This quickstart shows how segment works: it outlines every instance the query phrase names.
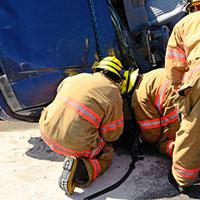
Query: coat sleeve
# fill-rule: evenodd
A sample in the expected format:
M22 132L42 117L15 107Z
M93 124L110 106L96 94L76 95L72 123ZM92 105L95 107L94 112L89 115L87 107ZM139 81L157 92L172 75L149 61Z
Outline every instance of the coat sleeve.
M171 84L176 86L181 84L183 76L186 71L188 71L186 54L185 52L184 43L182 39L183 30L182 29L182 25L180 24L176 24L173 30L169 39L166 51L165 62L165 67L167 71L167 77Z
M113 100L113 102L108 105L106 114L105 115L102 121L100 129L100 133L102 138L107 142L112 142L118 139L122 133L124 125L123 105L122 99L120 95L118 96L120 96L117 100Z
M57 93L59 93L59 92L63 86L65 81L65 79L58 85L57 89Z

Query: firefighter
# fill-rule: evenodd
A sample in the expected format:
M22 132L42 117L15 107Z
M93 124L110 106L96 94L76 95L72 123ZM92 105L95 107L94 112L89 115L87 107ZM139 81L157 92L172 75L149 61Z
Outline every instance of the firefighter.
M188 12L189 13L195 12L200 10L200 0L190 0L186 7L186 9Z
M181 113L182 115L182 119L180 129L177 131L173 154L173 161L172 168L169 174L169 181L175 186L179 193L188 193L193 184L198 177L200 168L200 147L199 143L200 139L200 117L199 113L200 107L200 40L200 12L193 12L182 19L175 25L168 42L165 59L165 65L167 72L167 77L176 93L176 97L174 103Z
M140 75L138 70L132 71L125 71L125 76L126 78L123 82L121 88L121 94L125 95L130 98L131 106L131 110L134 114L136 121L139 126L140 130L140 136L143 142L155 143L158 148L160 152L170 157L172 156L173 146L175 138L175 134L178 129L180 125L178 117L178 113L173 104L174 93L166 77L166 71L163 67L144 74Z
M123 77L123 68L121 62L115 57L109 56L100 61L98 65L93 66L94 74L84 73L65 78L58 87L56 96L53 102L45 108L42 113L39 121L42 138L51 149L59 154L66 156L63 166L63 170L59 180L59 187L66 192L66 195L71 195L74 191L75 187L86 187L108 168L112 162L113 148L111 142L117 140L122 133L124 123L123 116L123 101L120 92L119 87Z

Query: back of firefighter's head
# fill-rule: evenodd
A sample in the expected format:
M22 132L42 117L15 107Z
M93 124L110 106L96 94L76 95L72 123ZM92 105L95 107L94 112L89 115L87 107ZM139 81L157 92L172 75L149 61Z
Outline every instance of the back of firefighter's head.
M125 80L122 83L121 88L120 86L121 94L127 94L131 92L135 86L139 77L139 71L138 69L136 70L129 70L125 71L124 76L125 76Z
M101 60L98 64L94 65L93 66L92 68L94 72L101 72L106 76L114 81L114 82L119 83L124 79L124 69L120 61L114 56L108 56Z
M200 0L190 0L186 7L186 10L190 13L195 12L200 10Z

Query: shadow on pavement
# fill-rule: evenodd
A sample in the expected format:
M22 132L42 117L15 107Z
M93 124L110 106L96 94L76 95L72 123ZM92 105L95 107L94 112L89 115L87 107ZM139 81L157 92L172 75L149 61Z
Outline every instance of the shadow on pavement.
M187 195L191 198L196 199L200 199L200 183L198 183L194 185L191 189L191 192Z
M64 161L64 156L58 154L52 151L46 144L42 139L41 137L31 137L28 141L29 143L33 145L33 147L27 151L25 152L27 156L37 159L43 160L58 161Z
M144 156L144 161L142 160L137 162L135 170L131 173L128 179L119 187L109 193L103 195L97 198L100 200L106 199L107 197L111 197L116 199L137 200L148 200L152 199L167 200L177 200L181 199L185 200L190 199L200 199L200 183L196 183L189 195L179 195L175 188L168 181L167 175L169 169L171 165L171 160L163 156L151 145L146 144L142 144L139 148L139 155ZM109 169L93 183L90 187L86 188L83 194L74 194L72 199L80 200L87 196L108 186L111 185L120 179L125 173L131 160L130 152L131 150L130 146L120 143L114 144L116 154L115 154L113 163ZM33 158L54 161L63 161L64 157L52 151L44 142L40 137L32 137L27 141L34 146L26 152L26 155Z

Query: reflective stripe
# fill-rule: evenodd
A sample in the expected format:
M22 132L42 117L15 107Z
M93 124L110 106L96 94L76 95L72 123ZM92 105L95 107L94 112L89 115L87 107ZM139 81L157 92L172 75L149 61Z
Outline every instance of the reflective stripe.
M175 110L171 112L166 115L161 117L161 126L165 126L177 120L178 120L178 113L176 109Z
M95 180L99 174L101 170L101 167L99 161L96 159L89 159L89 161L91 164L93 168L93 180Z
M138 121L136 122L140 125L141 129L149 129L158 128L162 126L165 126L177 120L178 120L178 114L177 110L175 110L166 115L160 118L156 118L151 120L144 120Z
M85 105L70 98L68 99L64 97L61 96L57 97L57 98L63 101L69 106L77 111L79 114L81 116L92 124L97 128L99 128L99 127L101 120L100 116L88 107Z
M162 113L162 109L165 96L166 89L167 89L169 85L169 81L167 80L166 80L162 87L159 88L159 91L157 95L156 96L154 103L154 105L156 105L160 113Z
M185 52L181 49L175 49L168 47L167 53L166 54L166 58L169 59L175 59L183 63L187 62L186 61L186 57Z
M156 119L149 120L145 120L137 121L137 122L140 126L142 129L146 129L155 128L161 127L161 123L160 118L156 118Z
M110 123L103 126L101 126L100 130L101 128L101 133L106 133L110 131L114 131L118 129L119 127L123 127L124 125L124 119L125 118L121 117L120 118L111 122Z
M166 153L169 157L173 157L172 156L174 145L174 140L169 140L166 147Z
M101 151L105 144L105 142L101 139L96 148L95 148L91 150L76 151L68 148L64 147L48 137L41 131L41 135L43 139L53 151L59 154L66 156L84 157L88 158L92 158L96 156Z
M196 179L198 176L200 168L197 168L189 170L182 167L174 163L173 164L172 168L173 166L173 168L176 172L178 174L183 178L188 179Z

